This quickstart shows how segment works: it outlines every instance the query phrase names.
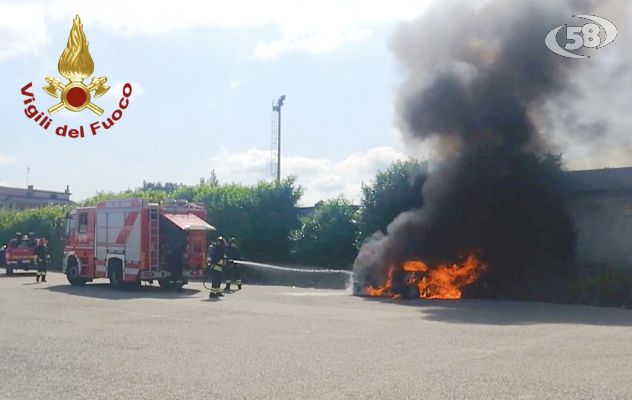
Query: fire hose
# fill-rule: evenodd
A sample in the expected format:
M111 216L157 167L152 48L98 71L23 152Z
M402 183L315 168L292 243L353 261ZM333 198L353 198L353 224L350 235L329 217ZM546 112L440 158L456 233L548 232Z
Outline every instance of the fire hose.
M284 267L261 263L239 260L227 260L227 265L232 262L232 263L264 268L286 271L290 272L311 273L321 273L330 274L335 273L344 274L348 275L353 276L353 272L345 270L327 269L308 269L296 268ZM206 269L204 278L203 283L204 289L211 290L207 285L207 281L210 279L209 268ZM207 267L209 267L212 265L208 262Z

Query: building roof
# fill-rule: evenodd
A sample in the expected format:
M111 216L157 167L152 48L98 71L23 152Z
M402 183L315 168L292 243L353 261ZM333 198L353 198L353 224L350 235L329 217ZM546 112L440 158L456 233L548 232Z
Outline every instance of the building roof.
M0 197L8 201L15 200L19 201L23 203L31 203L38 204L45 203L66 204L73 205L78 204L73 201L68 199L60 198L37 197L17 195L8 195L0 194Z
M64 191L55 191L33 188L32 190L35 192L54 194L68 195L72 195L71 193ZM30 189L28 188L11 186L2 184L0 184L0 190L4 188L8 189L19 190L26 192Z
M570 182L572 187L575 191L582 192L626 190L632 190L632 167L626 167L624 168L609 168L590 170L569 171Z

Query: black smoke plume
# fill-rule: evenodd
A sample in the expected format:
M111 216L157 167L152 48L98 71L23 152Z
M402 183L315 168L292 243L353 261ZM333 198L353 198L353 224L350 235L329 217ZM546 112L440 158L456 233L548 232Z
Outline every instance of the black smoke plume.
M540 132L534 121L544 112L543 105L549 97L574 90L569 81L584 60L568 59L555 54L546 48L544 38L550 30L562 24L577 25L576 14L593 14L595 1L573 1L495 0L474 7L471 2L443 2L416 21L401 26L394 36L391 48L398 60L405 78L397 96L396 113L397 123L406 140L437 139L444 156L423 187L424 208L403 213L388 226L386 236L378 233L364 243L354 267L356 288L383 284L387 268L411 260L422 260L430 265L457 262L473 252L480 252L480 259L489 266L480 283L488 295L519 298L526 281L537 287L537 280L561 276L572 259L574 238L572 224L566 213L563 181L555 157L543 157L550 148L548 138ZM600 134L605 134L608 126L599 125ZM557 40L562 44L563 28Z

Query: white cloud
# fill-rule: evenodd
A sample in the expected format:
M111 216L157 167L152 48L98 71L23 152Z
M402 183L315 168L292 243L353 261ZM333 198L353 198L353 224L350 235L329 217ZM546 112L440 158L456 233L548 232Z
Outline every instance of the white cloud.
M17 158L9 155L8 154L0 153L0 165L8 165L16 162L17 160Z
M261 42L256 46L254 54L255 58L265 59L272 58L284 52L295 50L305 50L314 54L318 54L340 47L345 42L357 41L371 36L372 31L368 29L353 29L344 35L339 32L332 32L318 36L306 37L301 37L287 36L282 39L268 43Z
M128 82L119 82L114 84L109 85L110 87L109 91L103 96L115 99L120 99L123 95L123 89L124 85ZM132 96L136 96L140 95L144 93L144 89L139 83L135 83L129 82L131 84L132 88ZM104 86L108 86L107 82Z
M39 6L35 4L8 4L0 3L0 61L10 58L17 57L27 54L36 54L39 48L47 42L45 14Z
M229 90L232 90L236 88L243 83L243 80L239 79L241 80L237 80L233 81L229 87Z
M321 199L325 200L342 194L358 202L362 183L372 180L378 170L386 169L393 161L406 158L405 154L390 147L380 147L353 153L341 160L321 159L302 157L281 157L281 170L282 178L291 175L296 175L299 183L306 189L305 194L301 202L305 205L312 205ZM273 179L271 172L272 154L268 151L257 149L251 149L245 152L231 152L223 149L221 153L213 157L209 160L221 183L236 182L251 184L263 179Z
M151 35L202 26L238 27L247 26L253 27L273 24L280 28L280 37L258 44L253 54L257 57L268 58L289 50L302 50L318 53L339 47L345 42L359 40L370 36L372 27L414 17L423 12L431 0L393 0L388 2L377 0L324 0L317 2L305 0L272 0L264 2L253 0L237 0L229 2L205 2L197 0L181 0L176 4L166 1L133 0L84 1L74 0L56 0L48 2L23 0L9 5L0 5L0 59L17 56L26 52L36 52L39 47L46 43L47 20L65 22L69 31L74 16L79 13L89 41L91 29L96 26L124 35Z

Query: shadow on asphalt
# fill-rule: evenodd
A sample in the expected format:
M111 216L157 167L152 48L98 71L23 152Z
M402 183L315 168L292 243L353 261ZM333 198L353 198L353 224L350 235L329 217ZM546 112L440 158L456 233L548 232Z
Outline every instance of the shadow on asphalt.
M68 294L74 296L90 297L94 298L116 300L127 300L141 298L154 298L159 299L184 298L194 296L201 290L185 288L179 291L170 291L154 285L144 285L138 288L117 290L111 288L108 283L89 283L84 286L59 285L44 287L37 290L47 290L52 292Z
M213 303L222 301L222 299L220 298L208 298L208 297L200 301L205 302Z
M5 274L0 275L1 278L6 279L20 278L27 277L31 277L35 278L36 274L36 272L26 272L14 271L13 275L10 276Z
M566 305L509 301L479 300L426 300L422 299L404 300L398 300L374 297L362 297L365 301L372 302L386 303L401 306L418 307L423 319L440 322L463 324L493 325L500 326L550 324L563 324L632 327L632 311L619 308L604 308L588 306Z

